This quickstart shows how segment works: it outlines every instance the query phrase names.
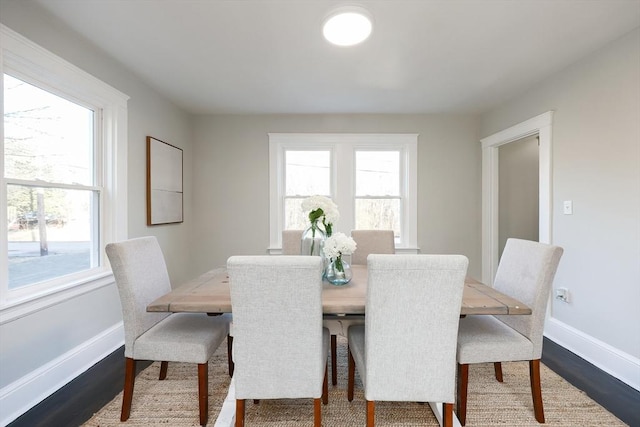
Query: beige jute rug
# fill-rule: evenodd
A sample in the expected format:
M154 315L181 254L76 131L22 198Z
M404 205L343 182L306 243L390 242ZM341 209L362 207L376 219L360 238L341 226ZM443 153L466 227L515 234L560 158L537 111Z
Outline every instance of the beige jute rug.
M187 426L198 426L197 369L195 365L170 363L167 378L163 381L158 380L159 366L156 362L138 375L135 385L131 415L126 424L119 421L122 398L122 392L83 425L88 427ZM503 363L504 383L495 381L492 364L474 365L470 366L467 418L466 425L488 427L497 426L540 427L534 417L529 384L528 363ZM546 427L624 426L624 423L542 364L542 385ZM346 340L339 336L338 345L338 386L329 386L329 404L322 407L323 426L330 427L365 426L365 404L361 383L356 376L356 390L353 402L348 402L346 394L347 378ZM310 398L297 400L262 400L257 406L248 400L246 410L246 426L297 427L313 425L313 404ZM439 426L428 404L408 402L376 402L376 426ZM209 364L209 426L214 426L226 395L230 381L227 371L226 344L222 343Z

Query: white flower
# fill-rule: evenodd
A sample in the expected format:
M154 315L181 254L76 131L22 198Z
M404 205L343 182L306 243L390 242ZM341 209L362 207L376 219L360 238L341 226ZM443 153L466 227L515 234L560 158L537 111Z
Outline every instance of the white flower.
M303 211L308 213L308 217L313 227L319 219L324 227L326 233L329 237L332 233L332 226L339 218L338 206L329 198L324 196L315 195L304 199L301 206Z
M324 244L324 250L325 256L331 260L331 261L335 260L343 255L350 255L355 251L357 246L355 241L351 237L347 236L343 233L337 232L327 239Z

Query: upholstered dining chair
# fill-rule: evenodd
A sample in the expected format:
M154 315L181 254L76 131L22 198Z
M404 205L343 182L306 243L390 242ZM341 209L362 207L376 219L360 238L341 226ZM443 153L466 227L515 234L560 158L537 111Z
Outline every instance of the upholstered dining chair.
M374 427L375 411L375 401L398 401L443 402L443 426L453 426L453 406L455 399L456 342L464 283L469 259L462 255L383 255L371 254L368 258L368 281L365 324L350 326L348 330L348 400L353 401L356 366L363 384L366 402L367 426Z
M198 367L199 420L201 425L206 425L208 418L208 361L228 334L229 316L209 316L197 313L151 313L146 311L146 306L155 299L171 291L171 287L162 251L155 237L143 237L106 245L106 250L113 272L121 300L125 337L125 374L121 421L126 421L130 415L135 378L136 360L161 361L159 380L165 380L169 362L195 363Z
M322 275L323 263L320 257L298 256L231 256L227 263L230 282L231 299L234 322L234 342L233 353L235 365L234 378L236 405L236 427L244 427L245 400L300 398L314 398L314 426L319 427L321 423L321 413L320 400L327 404L327 359L329 343L329 331L322 327Z
M367 256L370 254L395 254L395 243L393 230L351 230L351 236L357 244L357 247L351 258L351 263L354 265L367 265Z
M457 415L462 425L466 424L466 413L469 364L494 362L496 380L503 382L501 362L518 361L529 361L531 390L535 417L538 422L545 423L540 378L540 360L542 352L543 332L547 304L551 287L563 250L559 247L531 241L509 238L506 243L496 274L493 287L501 292L522 302L532 309L532 315L470 316L460 320L457 355L458 371L458 386Z
M282 230L282 255L300 255L301 249L301 242L302 234L305 230Z

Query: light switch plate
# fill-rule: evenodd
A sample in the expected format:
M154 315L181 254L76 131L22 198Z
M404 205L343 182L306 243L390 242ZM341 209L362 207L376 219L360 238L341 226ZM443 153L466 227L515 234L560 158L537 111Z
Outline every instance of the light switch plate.
M563 213L566 215L572 215L573 213L573 208L571 199L563 202Z

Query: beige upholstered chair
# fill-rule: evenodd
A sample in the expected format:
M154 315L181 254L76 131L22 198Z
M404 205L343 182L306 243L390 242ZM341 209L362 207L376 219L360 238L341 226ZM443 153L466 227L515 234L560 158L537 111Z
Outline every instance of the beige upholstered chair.
M302 234L304 230L282 230L282 255L300 255L301 247L301 242Z
M395 254L395 243L393 230L352 230L351 235L357 245L356 251L352 254L351 261L352 265L367 265L367 256L370 254Z
M320 257L300 256L232 256L227 263L230 282L232 308L234 320L234 346L233 351L235 366L234 376L236 405L236 427L244 426L245 399L314 398L314 422L317 427L321 425L320 398L327 404L327 358L329 343L329 333L322 325L322 261Z
M353 401L355 369L356 366L364 386L368 427L374 426L375 401L398 401L443 402L443 426L453 426L453 403L455 399L455 374L456 342L461 304L468 259L461 255L379 255L373 254L368 256L368 281L365 324L350 326L348 330L349 352L348 400Z
M469 364L493 362L497 381L502 382L501 362L514 361L529 361L531 389L535 416L538 422L544 423L544 416L540 378L540 360L542 352L543 330L547 304L552 283L563 251L560 247L519 239L508 239L499 264L494 283L494 288L524 303L532 309L532 315L478 316L469 316L460 320L457 357L458 367L458 393L457 414L462 426L466 421L466 411Z
M171 291L170 283L161 249L155 237L145 237L106 245L106 252L110 261L122 304L125 338L125 377L121 421L126 421L130 415L135 377L136 360L161 361L160 380L166 379L168 361L174 362L193 363L198 365L198 382L200 425L206 425L208 417L208 361L228 333L229 317L192 313L150 313L146 311L146 306L155 299Z

